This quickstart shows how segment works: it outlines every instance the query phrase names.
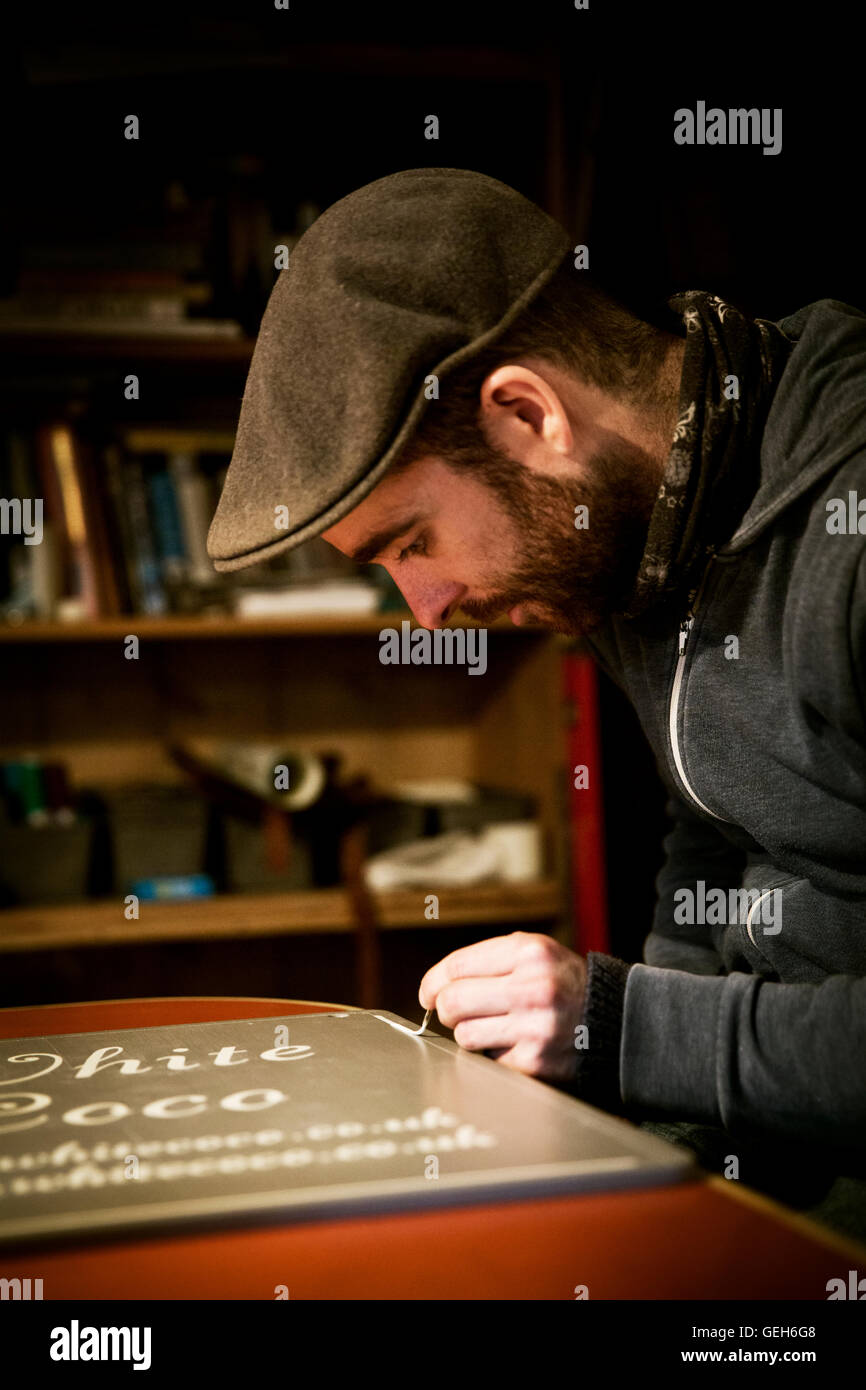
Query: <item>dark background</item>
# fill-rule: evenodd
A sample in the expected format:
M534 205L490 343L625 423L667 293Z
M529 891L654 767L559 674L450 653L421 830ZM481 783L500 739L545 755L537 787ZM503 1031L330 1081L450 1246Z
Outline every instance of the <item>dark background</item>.
M590 250L591 269L637 311L649 312L678 288L704 288L730 298L752 314L776 319L817 298L832 297L866 308L866 273L862 256L863 85L859 15L834 6L722 5L709 8L591 2L588 12L567 3L428 5L393 13L388 6L292 1L289 11L239 0L233 4L23 7L10 19L0 82L3 208L0 292L12 292L24 248L58 233L94 240L149 219L171 227L165 188L176 179L189 199L177 227L205 226L208 266L219 295L213 312L237 317L254 333L272 283L251 258L238 274L236 228L251 209L266 208L275 228L291 229L301 199L325 206L354 188L393 170L427 164L475 168L502 179L546 206L551 132L540 83L503 77L507 59L539 59L559 83L557 138L562 141L562 208L549 207ZM604 764L613 949L634 960L648 928L664 824L660 785L632 713L623 698L602 678ZM722 107L783 108L783 151L767 157L759 147L678 147L673 142L673 112L700 99ZM120 122L125 112L138 113L149 138L136 144L122 140ZM225 422L235 424L241 391L235 383L221 395ZM320 44L343 45L342 61L324 70L317 53ZM423 117L433 111L441 118L440 140L423 139ZM461 53L461 76L443 76L441 53Z

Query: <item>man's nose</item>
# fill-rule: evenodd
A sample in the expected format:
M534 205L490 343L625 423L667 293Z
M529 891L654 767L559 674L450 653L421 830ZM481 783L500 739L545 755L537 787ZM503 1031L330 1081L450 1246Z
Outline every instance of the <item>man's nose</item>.
M408 605L419 624L426 628L433 629L446 625L456 610L467 591L467 586L456 583L448 583L432 586L425 584L414 585L406 580L397 583Z

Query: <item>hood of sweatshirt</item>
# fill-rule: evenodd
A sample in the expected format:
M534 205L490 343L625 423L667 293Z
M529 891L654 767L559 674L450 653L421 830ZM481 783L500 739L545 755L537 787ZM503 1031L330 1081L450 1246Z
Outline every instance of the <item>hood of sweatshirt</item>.
M732 554L749 544L777 517L782 510L866 444L866 395L862 386L866 375L866 313L833 299L818 300L776 324L795 344L774 396L765 425L760 456L760 484L733 537L720 549L719 554Z

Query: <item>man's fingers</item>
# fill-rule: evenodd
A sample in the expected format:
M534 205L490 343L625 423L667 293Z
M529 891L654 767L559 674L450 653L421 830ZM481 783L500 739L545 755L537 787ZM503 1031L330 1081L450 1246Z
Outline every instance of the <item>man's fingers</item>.
M527 937L526 933L516 932L505 936L488 939L454 951L430 969L423 978L419 990L419 1002L423 1008L438 1008L437 998L441 990L450 982L466 977L505 976L513 970L519 950Z
M512 1013L485 1017L473 1017L458 1023L454 1031L455 1041L462 1047L471 1051L487 1051L495 1060L501 1052L510 1050L516 1042L519 1029L519 1022Z
M512 1010L514 1002L510 975L460 979L447 984L440 990L436 998L436 1012L441 1023L451 1028L463 1021L507 1014Z

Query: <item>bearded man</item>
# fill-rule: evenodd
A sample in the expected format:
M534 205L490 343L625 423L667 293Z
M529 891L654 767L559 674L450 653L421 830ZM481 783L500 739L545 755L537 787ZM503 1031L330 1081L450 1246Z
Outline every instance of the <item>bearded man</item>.
M516 932L457 950L427 972L418 994L460 1043L694 1148L704 1163L767 1191L850 1233L866 1237L866 520L858 506L866 494L866 315L832 299L810 304L778 323L752 318L708 292L680 292L646 323L592 284L564 229L513 189L471 170L412 169L373 182L331 206L302 237L272 293L252 360L232 463L208 541L217 570L241 569L319 534L347 556L386 567L422 627L442 628L461 613L485 623L498 616L580 637L633 704L667 787L671 820L654 919L637 965L594 951L587 960L544 935ZM288 505L291 530L275 531L275 511ZM586 1049L573 1046L580 1024L588 1028Z

